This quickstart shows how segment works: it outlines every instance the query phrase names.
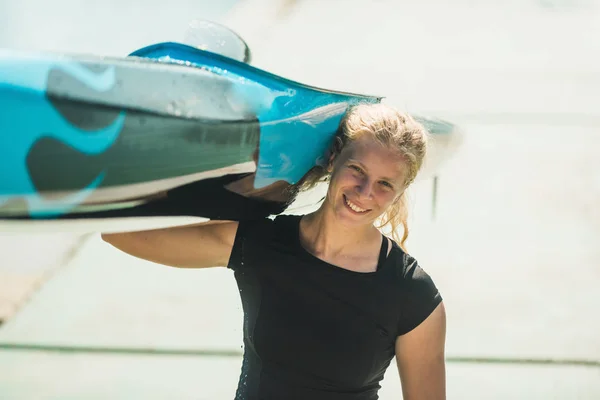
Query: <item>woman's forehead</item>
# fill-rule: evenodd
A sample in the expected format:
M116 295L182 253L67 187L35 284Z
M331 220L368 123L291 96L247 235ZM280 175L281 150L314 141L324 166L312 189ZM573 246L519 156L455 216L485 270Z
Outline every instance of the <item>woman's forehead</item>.
M369 159L370 158L375 158L387 161L401 163L404 161L403 157L400 151L389 147L376 140L369 138L361 138L351 142L344 148L343 153L348 157Z

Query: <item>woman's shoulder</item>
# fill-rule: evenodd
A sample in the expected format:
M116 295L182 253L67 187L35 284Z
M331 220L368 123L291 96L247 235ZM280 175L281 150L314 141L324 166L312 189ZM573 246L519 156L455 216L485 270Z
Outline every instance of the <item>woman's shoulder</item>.
M274 217L273 218L273 223L277 225L278 226L286 226L290 227L291 226L297 225L302 217L302 215L286 214L280 214Z
M247 219L239 222L238 231L238 236L247 236L254 239L263 241L269 237L277 237L286 234L293 234L300 220L301 216L280 214L275 216Z
M388 267L395 278L404 288L408 287L417 292L422 292L426 294L438 293L438 290L431 275L422 267L416 258L406 251L394 241L391 239L392 247L388 259Z
M255 227L261 227L269 229L274 229L278 228L291 227L298 223L302 216L298 215L279 214L266 217L248 218L244 220L239 221L239 223L245 225Z
M430 315L437 306L443 301L442 296L432 277L424 270L416 259L394 242L392 250L390 253L391 260L389 266L390 274L393 274L395 281L395 292L397 296L398 302L392 305L400 310L401 317L398 324L398 336L411 331Z

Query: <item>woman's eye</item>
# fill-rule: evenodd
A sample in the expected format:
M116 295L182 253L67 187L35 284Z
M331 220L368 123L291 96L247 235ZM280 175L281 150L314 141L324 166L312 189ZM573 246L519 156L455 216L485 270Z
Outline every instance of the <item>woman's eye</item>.
M393 187L389 182L385 181L381 181L380 183L387 188L388 188L392 189Z
M353 169L358 172L362 172L362 169L360 167L353 165L351 165L350 168Z

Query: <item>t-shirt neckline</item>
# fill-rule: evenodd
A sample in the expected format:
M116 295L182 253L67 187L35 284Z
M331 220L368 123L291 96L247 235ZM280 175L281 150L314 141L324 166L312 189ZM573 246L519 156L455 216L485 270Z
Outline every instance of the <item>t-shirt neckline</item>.
M375 271L363 272L351 270L328 262L314 255L303 246L300 239L300 223L303 216L297 216L294 219L294 240L297 247L302 254L308 259L321 264L332 270L338 271L341 273L358 276L374 276L380 273L383 269L383 267L388 258L388 249L389 243L383 234L382 236L382 244L381 244L377 267Z

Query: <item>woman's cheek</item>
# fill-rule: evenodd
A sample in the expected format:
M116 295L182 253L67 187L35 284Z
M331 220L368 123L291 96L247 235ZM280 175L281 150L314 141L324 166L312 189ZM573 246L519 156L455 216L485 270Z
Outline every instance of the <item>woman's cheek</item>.
M391 204L394 201L395 197L395 193L391 190L382 189L380 192L378 197L382 200L380 201L387 206Z

